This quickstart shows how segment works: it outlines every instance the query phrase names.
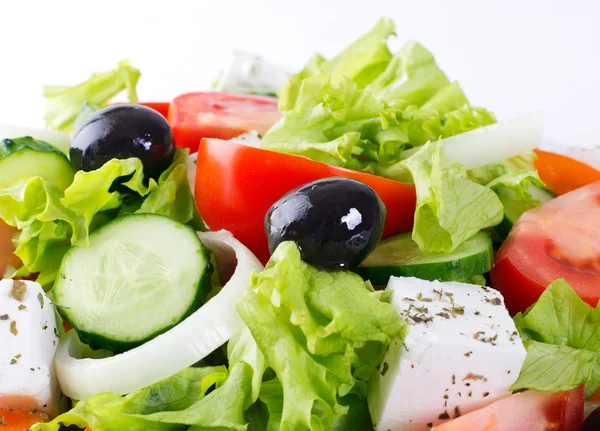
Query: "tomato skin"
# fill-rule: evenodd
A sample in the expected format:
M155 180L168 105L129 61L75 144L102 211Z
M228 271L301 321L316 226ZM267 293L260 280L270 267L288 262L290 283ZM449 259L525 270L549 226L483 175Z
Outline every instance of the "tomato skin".
M496 260L495 266L490 273L491 282L493 287L501 291L504 297L506 308L513 314L520 312L524 312L528 307L537 301L545 289L545 287L537 283L529 278L517 269L511 260L510 256L504 252L504 257Z
M168 119L171 125L176 145L180 147L189 148L192 153L197 151L200 140L204 138L214 138L227 140L244 133L255 130L263 134L282 117L278 109L278 100L269 96L238 95L216 92L205 92L201 93L190 93L181 95L174 99L169 108Z
M154 109L166 118L168 117L168 114L170 106L170 102L140 102L140 106L141 105Z
M7 225L0 219L0 278L4 273L8 265L15 267L21 266L19 260L14 254L14 246L12 242L12 237L17 231L16 229Z
M555 431L578 431L583 423L585 394L584 385L570 391L554 393L544 393L532 391L528 391L507 397L497 401L484 408L472 412L434 427L431 431L522 431L526 430Z
M564 194L579 188L600 180L600 171L585 163L567 156L559 154L535 149L537 157L535 161L535 167L541 179L549 189L560 195Z
M549 201L541 207L529 211L523 214L496 255L496 263L490 274L492 286L503 294L507 308L512 313L523 312L538 299L548 285L559 278L564 278L584 301L595 307L600 299L600 181L599 181Z
M48 415L41 413L35 413L27 411L14 410L10 409L0 409L0 418L3 418L6 425L0 425L0 429L3 431L23 431L27 430L36 423L40 422L44 422L48 420Z
M377 192L387 208L384 236L412 229L416 198L414 186L367 174L349 170L314 161L307 158L274 152L242 145L232 142L213 139L203 139L198 150L198 155L195 196L198 209L204 221L211 230L226 229L255 253L262 262L266 262L270 256L264 229L264 218L271 205L288 192L306 183L327 177L338 176L353 178L368 184Z

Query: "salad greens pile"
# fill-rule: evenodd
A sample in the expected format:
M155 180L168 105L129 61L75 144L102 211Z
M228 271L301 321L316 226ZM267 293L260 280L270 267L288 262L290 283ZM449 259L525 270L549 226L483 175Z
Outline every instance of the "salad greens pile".
M294 243L286 242L278 247L264 271L253 273L250 287L237 302L237 308L247 327L228 343L228 367L188 368L165 380L142 390L123 397L113 394L100 394L78 402L72 410L45 424L39 424L35 429L45 431L57 431L60 424L83 426L89 425L95 430L116 431L126 429L162 430L199 429L240 430L313 429L363 430L365 417L348 428L347 416L365 411L366 382L379 364L390 342L405 337L407 326L389 302L390 292L376 292L357 275L349 272L323 272L301 261L299 250Z
M494 123L496 118L484 108L472 108L458 84L449 80L436 64L433 55L417 42L409 42L393 56L386 44L387 38L394 34L395 26L389 19L382 19L373 29L329 61L316 55L300 73L293 76L281 92L279 105L284 117L264 137L262 146L269 149L307 156L326 163L403 180L385 168L403 159L404 150L420 146L429 141L433 141Z

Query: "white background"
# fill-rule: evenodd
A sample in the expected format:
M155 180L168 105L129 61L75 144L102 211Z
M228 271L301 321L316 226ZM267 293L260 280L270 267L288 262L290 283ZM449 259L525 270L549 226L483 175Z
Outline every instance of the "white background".
M444 71L462 85L473 104L484 106L494 111L500 119L540 110L546 113L545 136L549 143L584 146L600 145L600 14L596 1L510 0L506 1L466 0L455 1L379 0L184 1L180 0L142 1L32 1L0 0L0 123L42 125L44 103L41 94L43 84L72 85L84 80L93 72L111 69L119 60L127 58L143 72L138 94L142 100L167 100L182 92L206 89L228 60L231 50L238 48L258 53L293 70L300 68L315 51L329 57L371 27L381 15L393 18L398 27L396 46L409 39L416 39L432 50Z

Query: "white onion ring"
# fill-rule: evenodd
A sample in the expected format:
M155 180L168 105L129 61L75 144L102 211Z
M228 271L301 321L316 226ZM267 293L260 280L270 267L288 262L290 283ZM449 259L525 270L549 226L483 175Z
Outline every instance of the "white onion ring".
M69 331L60 342L55 358L57 375L63 393L71 398L78 400L104 392L110 392L123 395L146 387L172 375L204 358L227 341L237 332L245 326L234 306L241 292L248 287L251 273L255 270L263 270L262 265L250 251L227 231L198 233L204 245L218 256L222 256L226 253L238 261L232 276L219 293L189 317L168 331L138 347L121 354L102 359L80 358L84 347L74 330Z
M505 159L526 153L538 147L542 143L544 118L542 113L536 113L486 126L443 139L442 144L445 155L449 158L459 163L468 169L471 169L490 164L500 162ZM402 155L406 157L415 153L419 148L404 151Z

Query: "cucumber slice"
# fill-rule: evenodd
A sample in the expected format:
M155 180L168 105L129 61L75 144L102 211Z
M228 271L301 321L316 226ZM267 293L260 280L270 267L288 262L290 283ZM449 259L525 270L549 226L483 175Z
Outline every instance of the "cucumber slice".
M69 133L54 130L4 124L0 124L0 139L11 139L18 137L28 136L46 142L50 144L65 154L69 153L71 138Z
M38 176L64 190L73 182L74 170L65 154L46 142L37 141L30 137L12 139L5 139L0 142L0 188L10 187L24 183L31 178Z
M72 247L64 257L52 292L59 312L76 330L81 340L95 349L99 348L118 353L137 346L167 330L183 320L199 307L209 291L212 270L207 253L193 229L167 217L153 214L135 214L119 218L91 234L88 247Z
M376 248L359 267L356 272L376 285L386 285L391 276L410 276L428 280L451 281L462 281L489 271L493 265L493 253L492 242L489 234L481 231L460 246L450 254L440 253L424 254L412 239L411 232L401 233L382 240Z

